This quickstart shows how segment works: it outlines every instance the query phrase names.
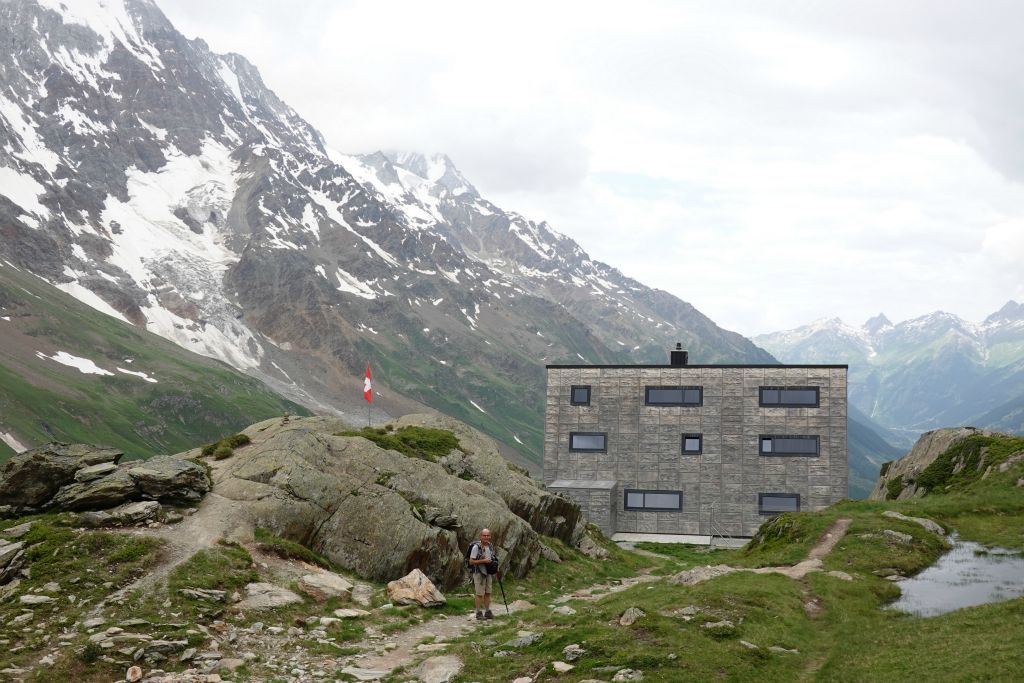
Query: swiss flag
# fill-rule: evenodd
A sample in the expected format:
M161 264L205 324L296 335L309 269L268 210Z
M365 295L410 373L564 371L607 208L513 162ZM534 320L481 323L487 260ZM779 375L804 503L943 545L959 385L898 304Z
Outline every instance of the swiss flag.
M373 401L372 389L371 370L369 363L366 368L363 393L365 400L371 404Z

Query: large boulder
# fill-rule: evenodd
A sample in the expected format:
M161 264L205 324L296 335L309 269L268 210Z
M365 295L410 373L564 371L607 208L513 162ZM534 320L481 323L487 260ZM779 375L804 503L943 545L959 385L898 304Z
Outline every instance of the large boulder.
M157 500L173 502L193 502L201 499L204 494L210 490L210 484L206 472L201 466L187 460L168 456L158 456L128 468L127 473L143 496Z
M526 474L510 468L492 439L472 427L450 417L437 414L415 414L402 417L393 423L397 429L403 426L423 426L451 431L458 439L463 451L455 450L443 459L442 465L456 476L469 477L485 485L499 495L512 512L527 522L537 533L557 538L571 545L575 545L583 528L579 523L582 517L581 510L576 502L548 491ZM472 520L464 520L463 523L472 526Z
M390 601L397 605L418 605L424 607L431 607L440 606L446 603L446 598L426 576L418 569L414 569L408 575L387 584L387 593Z
M375 581L387 582L418 568L442 589L464 581L463 553L484 525L492 530L504 571L520 577L536 564L541 549L538 535L526 520L517 515L491 485L453 475L445 466L384 449L361 437L341 437L333 434L350 427L333 418L271 419L244 430L253 442L230 459L212 462L215 489L218 495L238 503L233 508L245 512L247 526L268 528L280 536L306 545L339 565ZM495 469L494 478L520 476L503 466ZM570 503L567 513L575 524L579 509ZM425 514L428 508L444 511L442 515ZM544 499L540 490L525 495ZM449 524L456 517L461 524Z
M75 511L101 509L119 505L128 500L137 492L135 483L125 470L119 469L106 476L85 482L76 482L62 487L46 506L56 508Z
M338 598L346 600L352 598L353 584L346 579L332 572L325 571L312 574L308 574L301 577L298 582L298 589L313 598L318 602L324 602L332 598Z
M8 505L17 510L40 508L54 496L60 488L74 481L76 472L82 469L108 463L117 463L124 454L121 450L78 444L50 443L14 456L0 467L0 505Z
M235 606L241 610L255 610L272 609L302 602L302 598L290 590L271 583L258 582L245 585L245 597Z

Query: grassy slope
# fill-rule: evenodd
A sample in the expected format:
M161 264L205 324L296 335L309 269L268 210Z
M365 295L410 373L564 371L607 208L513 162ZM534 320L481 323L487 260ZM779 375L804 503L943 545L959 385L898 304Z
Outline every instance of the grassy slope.
M837 518L853 519L847 536L825 560L825 569L851 573L856 579L848 582L823 574L810 574L803 582L776 575L733 574L691 587L643 584L595 603L570 601L579 614L563 618L550 612L548 595L529 596L530 577L520 589L540 606L514 625L497 624L463 642L468 667L461 680L506 680L540 672L538 679L577 682L586 678L608 680L617 668L642 668L646 680L671 681L707 680L754 681L889 681L921 676L937 681L1016 680L1024 662L1024 598L964 609L926 620L880 608L900 595L898 585L875 574L895 571L910 576L935 561L947 545L918 525L881 516L886 509L933 517L967 538L1024 551L1024 494L1013 484L1024 475L1024 462L1003 473L992 473L986 480L959 478L945 493L907 502L844 501L822 512L781 515L764 528L764 534L741 551L707 550L675 545L645 544L644 549L666 555L666 560L650 560L660 573L717 563L751 567L793 564L805 558L811 547ZM514 636L521 627L545 634L539 642L496 667L492 658L471 655L485 638L500 644L483 650L486 655ZM557 676L547 664L562 657L562 647L581 642L588 653L570 674ZM630 629L617 625L617 617L634 605L648 613ZM874 535L887 528L912 535L913 542L906 545ZM671 612L692 605L700 610L689 622ZM733 628L701 629L702 623L731 620ZM568 583L576 569L571 565L554 568ZM799 654L767 652L772 645L799 650ZM740 640L759 645L759 650L748 649ZM1007 442L1008 449L1023 445Z
M215 439L260 420L284 413L309 414L304 408L277 396L260 382L217 361L193 354L162 338L95 311L39 279L0 263L0 314L12 319L0 322L0 430L13 431L26 447L53 440L98 443L125 449L127 458L142 458L161 453L180 451ZM59 350L92 360L101 367L115 372L115 376L85 375L75 369L35 355L38 350L51 357ZM158 380L156 384L114 371L116 366L147 373ZM0 461L13 452L0 442Z

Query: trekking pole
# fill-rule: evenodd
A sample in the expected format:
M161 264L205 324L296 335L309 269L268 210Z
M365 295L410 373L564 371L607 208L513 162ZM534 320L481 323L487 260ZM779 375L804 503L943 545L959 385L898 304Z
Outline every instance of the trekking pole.
M499 586L502 594L503 600L506 610L507 615L510 615L510 613L502 582L501 577L500 571L496 577L498 580Z

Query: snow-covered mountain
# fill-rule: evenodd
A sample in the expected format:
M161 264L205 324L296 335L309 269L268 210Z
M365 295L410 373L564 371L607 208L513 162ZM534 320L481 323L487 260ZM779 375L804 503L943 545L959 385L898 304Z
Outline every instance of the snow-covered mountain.
M695 362L771 362L772 357L739 335L723 330L688 304L664 292L651 289L588 257L577 243L540 224L488 203L446 157L403 153L348 155L328 151L321 134L265 86L254 66L237 54L214 54L203 41L183 38L151 0L8 0L0 5L0 236L0 258L36 274L96 308L260 377L276 389L313 408L365 416L357 377L371 360L381 395L374 408L396 412L423 403L468 421L535 459L539 455L544 362L663 362L667 346L682 340Z
M965 424L1024 433L1024 305L1011 301L980 323L972 323L949 313L936 312L893 325L884 315L876 316L857 329L837 319L820 320L797 329L754 337L754 341L785 362L812 362L828 356L850 363L850 403L892 431L893 440L906 444L922 432L937 427Z

